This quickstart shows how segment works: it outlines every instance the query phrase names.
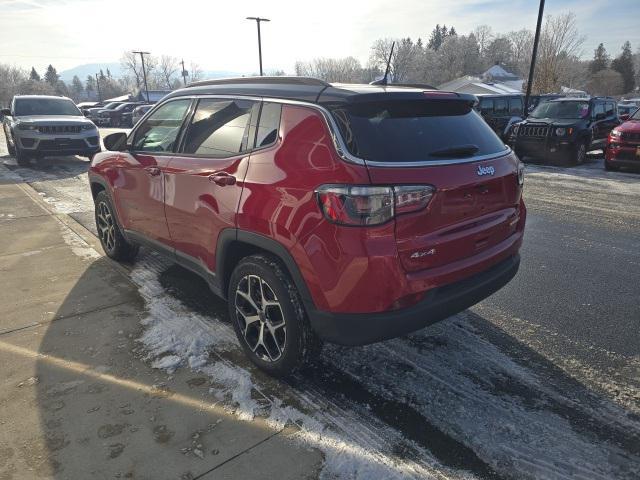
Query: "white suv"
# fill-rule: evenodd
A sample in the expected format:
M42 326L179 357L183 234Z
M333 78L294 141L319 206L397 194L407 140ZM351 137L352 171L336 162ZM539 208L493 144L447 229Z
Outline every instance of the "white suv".
M97 128L94 123L84 117L81 112L69 98L58 96L30 95L15 95L12 101L10 109L1 110L3 127L7 142L9 153L15 156L19 165L28 165L30 158L39 158L52 155L78 155L90 157L100 150L100 138Z

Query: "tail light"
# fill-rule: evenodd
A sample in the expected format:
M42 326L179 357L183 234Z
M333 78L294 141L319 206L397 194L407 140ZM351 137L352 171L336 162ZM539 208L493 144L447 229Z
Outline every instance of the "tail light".
M426 208L436 189L429 185L403 186L363 186L341 185L325 185L318 188L316 192L320 207L325 217L334 224L356 226L369 226L382 224L392 219L396 215L417 211Z

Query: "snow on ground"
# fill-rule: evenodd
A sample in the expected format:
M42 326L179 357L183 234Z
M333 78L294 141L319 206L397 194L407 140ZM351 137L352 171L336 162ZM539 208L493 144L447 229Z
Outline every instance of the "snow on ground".
M470 478L497 475L515 478L544 478L635 479L640 477L640 418L574 380L535 363L519 362L485 336L486 320L468 311L408 337L361 348L326 347L319 364L313 371L286 383L264 378L241 355L231 326L222 318L203 315L186 306L160 284L160 274L170 266L164 259L143 251L130 275L148 307L141 339L149 364L170 373L181 367L210 376L212 399L223 402L240 420L249 421L256 416L265 417L275 430L292 423L298 426L297 440L322 451L325 457L322 478ZM81 162L33 169L19 168L5 157L0 176L4 179L31 183L59 213L91 210L92 203ZM612 174L585 168L567 170L528 166L528 177L597 189L615 188L635 196L638 192L634 174ZM84 251L91 248L82 242L74 246L77 255L93 257ZM80 240L69 231L71 245Z

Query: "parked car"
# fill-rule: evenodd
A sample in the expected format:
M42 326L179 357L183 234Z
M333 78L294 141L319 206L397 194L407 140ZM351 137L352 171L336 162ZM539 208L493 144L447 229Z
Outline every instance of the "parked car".
M565 94L559 94L554 93L550 94L545 94L531 95L529 99L528 113L530 113L540 104L545 103L552 100L565 97Z
M620 123L618 118L615 99L607 97L594 97L589 99L581 98L560 98L541 104L523 121L515 125L510 141L517 155L521 158L528 156L540 159L567 161L574 165L583 163L587 152L594 148L604 148L609 132Z
M487 123L496 133L496 134L506 142L512 125L523 120L524 96L520 94L516 95L498 94L477 94L479 100L476 108Z
M78 155L90 157L100 150L100 138L95 124L85 118L70 98L58 96L32 95L15 95L12 100L10 108L1 110L3 128L9 153L15 157L19 165L26 166L32 158L40 158L52 155Z
M108 110L112 110L126 102L116 101L118 102L110 102L100 107L90 108L86 110L87 114L86 116L90 119L97 125L101 126L105 126L108 121L108 117L101 116L101 112L102 113Z
M141 104L138 102L125 102L111 109L105 109L99 112L100 124L109 127L127 127L132 126L131 121L132 110Z
M132 126L136 125L141 118L154 106L152 105L146 104L148 105L140 105L133 109L131 123L132 121Z
M636 108L635 112L630 116L628 120L615 128L609 134L605 151L605 160L604 165L606 170L617 170L621 167L640 167L640 109Z
M347 345L362 345L407 334L469 307L502 287L517 273L527 211L522 200L523 165L473 109L475 96L416 88L330 84L312 78L260 77L201 82L170 94L127 134L119 131L104 138L108 151L95 156L88 172L100 240L108 257L121 261L133 260L141 244L149 247L202 276L216 294L228 300L230 318L242 348L255 364L273 375L286 375L314 357L322 340Z
M618 103L617 110L618 108L618 114L621 120L625 120L629 118L638 108L634 103Z
M77 104L76 105L85 116L87 116L87 113L88 109L102 107L104 104L101 102L81 102Z

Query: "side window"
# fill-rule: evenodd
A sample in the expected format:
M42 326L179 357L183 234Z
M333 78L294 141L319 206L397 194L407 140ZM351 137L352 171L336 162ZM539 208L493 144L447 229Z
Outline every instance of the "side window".
M187 112L191 103L190 99L178 100L168 102L160 107L136 130L133 142L133 151L139 151L162 152L169 152L173 151L174 145Z
M509 98L509 110L512 115L521 115L523 111L523 99L519 97Z
M282 105L277 103L269 103L265 102L262 107L258 126L256 142L256 148L264 147L272 144L277 140L280 124Z
M594 117L599 114L604 114L605 112L604 103L598 103L594 105L593 115Z
M613 116L614 114L614 104L611 102L607 102L606 107L606 113L607 117Z
M496 115L504 114L508 113L507 99L503 98L496 98L494 104L495 111Z
M481 98L480 103L480 110L481 114L489 114L493 113L494 104L494 100L491 98Z
M247 150L251 112L255 102L244 100L204 99L199 101L191 123L186 133L184 145L184 153L216 157L227 157L236 155L241 152Z

